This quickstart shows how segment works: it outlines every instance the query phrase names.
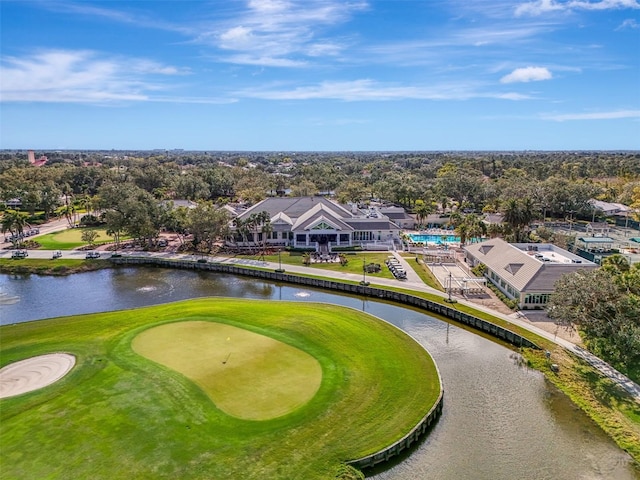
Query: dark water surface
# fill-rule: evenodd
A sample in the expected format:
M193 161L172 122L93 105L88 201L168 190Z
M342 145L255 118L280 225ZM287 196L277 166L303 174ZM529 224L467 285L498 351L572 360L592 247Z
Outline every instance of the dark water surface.
M434 358L442 375L445 391L444 413L426 439L407 456L385 471L372 473L372 478L383 480L464 480L510 480L514 479L553 480L639 479L632 467L629 455L622 451L589 419L564 396L546 382L541 374L518 365L511 350L457 327L413 310L361 298L248 278L197 272L148 268L120 268L61 277L0 275L0 325L66 315L132 308L204 296L217 296L335 303L363 310L397 325L426 347Z

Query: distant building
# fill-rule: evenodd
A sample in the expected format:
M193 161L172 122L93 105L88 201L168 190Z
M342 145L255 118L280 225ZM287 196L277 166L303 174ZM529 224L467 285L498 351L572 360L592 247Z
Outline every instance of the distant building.
M621 213L623 214L632 210L631 208L623 204L618 203L606 202L594 199L590 199L588 202L594 209L595 211L599 211L606 216L609 216Z
M33 150L29 150L28 153L28 160L30 164L34 166L39 167L43 166L48 160L48 158L44 155L37 159L35 158L35 154Z
M414 229L416 225L416 220L410 215L406 212L404 208L400 207L392 206L387 207L380 207L379 210L381 214L387 217L400 227L404 229Z
M177 199L173 200L167 200L160 202L165 205L170 205L175 209L182 207L185 208L189 209L193 209L197 207L197 203L190 200L184 199Z
M520 309L541 309L548 303L550 295L555 292L555 283L562 275L575 272L581 269L595 269L599 265L551 244L533 243L511 244L497 238L478 243L469 245L464 248L467 262L472 268L483 263L487 268L485 275L496 287L510 299L516 301Z
M22 202L20 198L13 198L4 201L6 207L10 209L14 209L19 208L22 206Z

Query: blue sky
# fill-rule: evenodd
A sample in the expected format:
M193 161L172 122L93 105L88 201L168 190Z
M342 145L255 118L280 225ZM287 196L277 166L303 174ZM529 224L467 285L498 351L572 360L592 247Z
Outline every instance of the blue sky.
M1 0L0 5L0 149L88 149L293 150L640 150L640 0L301 0L113 1Z

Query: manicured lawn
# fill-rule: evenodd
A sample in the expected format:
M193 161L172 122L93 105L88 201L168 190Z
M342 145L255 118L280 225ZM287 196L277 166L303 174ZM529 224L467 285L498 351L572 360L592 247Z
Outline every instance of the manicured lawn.
M70 259L62 257L57 259L40 259L30 258L18 259L4 258L0 259L0 273L11 274L26 274L30 273L48 275L64 275L72 273L91 271L111 267L111 264L105 260L99 260L93 259L89 260L75 259Z
M307 266L312 268L361 275L363 274L363 262L367 264L372 263L378 263L381 267L381 271L377 273L367 273L365 277L380 278L386 278L393 279L394 276L384 263L391 253L387 252L377 253L367 252L360 252L354 253L350 252L344 254L349 262L344 266L339 263L313 263ZM277 254L261 256L259 255L246 255L238 256L239 258L256 259L264 259L264 261L278 263L279 261L284 265L303 265L303 255L299 252L290 252L282 251L280 257L280 261Z
M62 351L77 355L77 365L66 378L40 391L0 400L0 468L4 478L143 479L332 479L341 462L375 452L406 434L429 410L439 395L440 385L433 361L420 346L398 329L359 311L331 305L210 298L174 303L140 309L60 318L1 327L0 365L41 354ZM209 338L216 353L237 335L238 341L274 346L283 343L320 363L323 377L315 395L297 406L289 405L284 415L260 421L242 419L224 412L197 383L213 385L217 379L191 380L194 370L217 376L222 368L221 360L201 354ZM177 366L158 363L134 352L140 342L159 347L160 339L144 339L157 328L185 321L200 326L203 321L215 326L201 334L200 355L190 353L184 364L203 363L179 374ZM193 336L183 339L178 331L157 331L185 353ZM250 359L250 347L244 346L236 353ZM247 387L224 380L229 390ZM247 396L245 410L251 410L252 399ZM235 328L217 331L216 324ZM266 369L276 356L263 362ZM282 380L273 377L269 382L282 384ZM231 403L241 404L238 395ZM268 384L259 388L268 393ZM233 366L233 351L228 365ZM209 371L204 364L214 363Z
M444 291L443 287L422 260L419 262L416 261L416 254L404 253L402 255L408 262L410 266L417 274L425 284L437 290Z
M42 249L51 250L69 250L86 245L88 243L82 240L82 232L88 230L95 230L99 235L95 241L96 245L113 242L113 237L107 234L105 229L85 227L87 228L72 228L57 232L46 234L39 236L34 239L40 244Z

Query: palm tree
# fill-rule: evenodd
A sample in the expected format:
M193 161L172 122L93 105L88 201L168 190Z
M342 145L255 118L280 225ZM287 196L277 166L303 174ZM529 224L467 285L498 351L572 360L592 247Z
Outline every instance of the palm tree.
M416 205L414 211L418 225L423 225L423 222L433 210L431 202L423 202Z
M464 221L467 226L468 232L468 238L472 240L479 238L487 234L487 226L478 215L474 214L470 214L466 216Z
M2 219L2 233L10 232L14 248L22 242L22 235L24 231L24 227L28 225L27 219L28 217L28 213L14 210L6 210Z
M504 205L504 215L503 222L509 225L510 228L514 235L516 241L520 241L523 235L522 234L523 229L529 225L535 216L535 207L534 203L530 197L526 197L523 199L517 199L513 198L508 200Z
M270 220L266 220L268 221L262 225L261 229L263 244L262 256L263 258L266 252L267 240L273 231L273 227L270 222Z
M236 228L236 232L240 235L241 238L243 243L247 243L248 226L249 228L248 221L245 221L239 217L236 217L233 221L234 227Z
M463 222L457 225L454 230L454 231L458 237L459 235L461 245L465 245L469 232L469 226L467 223Z
M57 208L56 213L60 216L64 216L69 224L69 227L73 227L75 223L74 216L76 210L74 204L67 204Z
M463 217L457 212L451 215L456 218L455 228L454 230L457 236L459 236L461 244L465 244L468 239L481 238L486 232L486 226L482 221L480 217L474 214L470 214Z

